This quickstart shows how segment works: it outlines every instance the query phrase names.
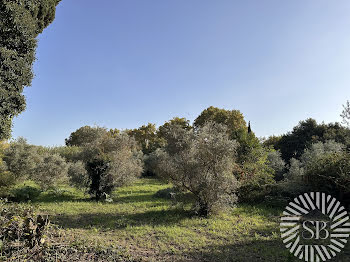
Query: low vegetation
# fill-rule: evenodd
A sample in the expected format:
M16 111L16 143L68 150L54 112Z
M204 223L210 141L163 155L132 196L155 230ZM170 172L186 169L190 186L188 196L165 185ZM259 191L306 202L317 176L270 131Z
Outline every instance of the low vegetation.
M103 254L113 254L124 261L243 261L298 261L289 254L280 238L279 229L279 219L283 209L272 202L257 205L239 204L234 210L205 218L195 216L192 211L192 200L189 196L180 204L165 196L156 194L161 190L172 188L171 184L161 182L157 179L143 178L131 185L119 189L112 194L113 203L89 201L89 196L82 191L69 187L62 188L62 193L58 195L51 191L43 193L34 201L29 204L22 204L23 208L34 208L36 212L48 216L51 222L50 237L47 241L48 254L52 254L53 250L58 249L58 253L66 254L66 250L73 254L72 250L85 250L89 248L90 255ZM337 258L341 261L350 255L350 246Z
M338 124L318 124L313 120L303 121L290 132L282 136L259 140L238 110L226 110L209 107L195 120L193 126L184 118L174 118L158 128L150 124L131 130L121 130L86 126L74 131L66 141L66 146L52 148L30 145L22 138L0 143L0 193L7 203L2 202L2 224L0 252L4 260L52 261L55 256L62 260L95 261L296 261L284 246L279 234L279 219L284 206L298 194L310 191L326 192L338 198L344 206L349 207L350 191L350 137L349 128ZM348 246L338 258L341 259L349 254Z

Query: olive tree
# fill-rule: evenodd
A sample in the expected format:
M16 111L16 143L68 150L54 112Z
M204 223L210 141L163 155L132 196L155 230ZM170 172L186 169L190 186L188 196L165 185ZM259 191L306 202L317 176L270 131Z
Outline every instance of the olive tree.
M162 177L170 181L178 188L184 191L188 191L192 193L196 199L196 210L199 215L206 216L224 206L231 205L236 202L236 194L239 184L233 173L235 166L236 151L238 146L237 142L229 139L227 132L226 127L217 123L209 122L202 127L196 130L190 129L185 129L180 126L172 126L165 130L167 138L169 138L165 147L156 151L158 161L156 169L158 174Z
M299 160L294 158L290 159L289 169L280 185L282 189L282 191L291 195L297 195L303 192L313 190L324 191L328 191L327 187L337 188L333 185L336 181L331 182L334 174L327 174L328 180L326 179L324 174L330 170L328 166L332 164L326 161L337 160L336 156L345 154L344 145L331 140L324 142L319 142L312 144L309 148L305 149ZM319 171L320 175L315 174ZM321 169L323 165L324 170Z
M283 176L286 168L286 164L284 160L282 159L281 154L280 152L275 150L270 150L272 151L268 152L267 159L267 164L274 172L274 177L276 181L279 181L283 179Z
M68 165L64 158L63 158L57 154L49 154L47 153L42 156L40 160L37 164L34 170L34 174L32 178L34 181L38 183L43 190L46 190L50 188L55 188L61 183L67 181L67 177Z
M31 177L34 173L37 163L41 161L41 156L39 155L35 146L28 144L24 138L19 138L16 140L12 141L6 149L5 148L3 159L7 166L7 170L13 174L16 180L22 180Z
M28 144L24 138L19 138L16 140L12 141L4 151L3 159L6 165L6 171L9 172L16 182L22 181L26 179L31 179L38 183L42 189L46 190L50 187L53 187L60 183L65 181L67 177L68 164L66 162L64 158L48 149Z
M143 170L143 164L142 160L143 156L142 151L138 151L138 146L135 140L131 137L124 133L112 135L108 134L88 144L83 147L81 157L85 165L87 173L87 178L88 192L95 197L96 200L100 200L105 194L111 194L114 189L130 182L141 175Z
M45 147L43 151L43 153L48 152L48 153L57 154L64 158L67 162L75 162L80 160L80 155L82 150L81 147L75 146L59 146L57 147L48 147L50 148Z
M338 153L343 151L345 147L343 144L335 142L336 141L330 140L323 143L324 142L319 142L312 144L309 148L305 149L305 150L301 157L301 162L306 166L311 162L317 160L317 158L325 154L330 153Z
M85 165L82 161L78 161L76 162L72 162L68 164L68 176L70 184L75 187L81 189L85 189L89 186L88 179L87 171Z
M343 200L350 204L350 154L345 152L332 152L321 155L312 161L308 163L305 175L306 180L311 189L320 191L335 195L339 200Z
M96 140L104 136L109 132L106 128L96 126L92 127L88 126L83 126L70 134L69 138L65 139L65 141L66 145L70 147L75 146L84 146L94 142Z
M239 110L230 110L222 109L211 106L206 109L202 111L200 115L194 120L194 127L195 129L200 127L211 121L216 123L221 124L227 127L227 131L231 140L235 140L239 143L239 147L237 149L237 161L243 164L249 160L251 154L254 154L253 150L254 152L261 147L259 140L252 131L250 123L247 125L243 115Z

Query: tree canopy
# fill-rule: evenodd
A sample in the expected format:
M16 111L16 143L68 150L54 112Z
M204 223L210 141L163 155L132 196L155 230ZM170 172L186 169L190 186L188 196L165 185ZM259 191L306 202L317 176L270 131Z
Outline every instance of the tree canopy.
M242 129L247 129L247 125L243 115L239 110L228 110L222 109L215 107L211 106L206 109L202 111L200 115L195 119L194 124L195 127L199 127L205 125L206 122L211 121L222 124L226 126L230 132L237 132L241 130Z
M328 140L333 140L343 144L348 148L350 144L350 129L346 128L342 126L338 123L323 124L319 124L313 119L310 118L303 121L300 121L298 125L294 127L292 131L282 136L276 143L275 147L281 151L282 157L285 161L289 161L292 157L299 159L303 153L306 148L319 141L324 142Z
M94 127L86 126L84 126L71 133L70 137L64 140L67 146L83 146L91 143L100 138L108 133L107 129L98 126ZM111 131L110 133L113 135Z
M37 44L36 37L54 20L56 7L60 0L2 0L0 3L0 94L0 139L8 138L10 136L12 124L12 119L25 109L25 98L22 93L25 86L30 86L33 76L32 66L35 59L35 52Z
M230 110L222 109L215 107L211 106L206 109L195 119L194 123L194 127L197 129L203 126L209 122L214 122L223 125L227 127L227 131L230 139L239 141L238 156L238 162L244 163L248 161L251 155L254 148L258 148L261 146L258 139L255 135L251 128L251 125L247 126L247 124L242 113L238 110Z
M148 123L147 125L144 125L138 128L130 130L127 130L127 134L135 139L139 144L144 154L148 154L152 152L158 147L159 147L159 143L157 135L157 129L155 125L155 124Z

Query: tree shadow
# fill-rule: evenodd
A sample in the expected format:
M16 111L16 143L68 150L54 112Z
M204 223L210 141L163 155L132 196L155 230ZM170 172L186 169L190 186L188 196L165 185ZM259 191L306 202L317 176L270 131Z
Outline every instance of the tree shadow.
M266 239L261 240L255 240L235 244L206 246L204 250L187 252L183 256L189 258L185 261L218 262L283 262L300 262L301 260L290 253L284 245L281 239ZM337 262L343 262L350 261L350 241L343 250L335 258L326 261Z
M43 195L45 196L40 196L34 200L33 199L33 203L50 203L69 202L86 202L91 201L91 198L86 196L87 197L77 197L76 195L72 194L61 194L59 195L52 193L48 194Z
M92 228L109 229L120 229L125 228L128 226L141 226L148 225L152 226L169 225L175 224L186 218L191 217L191 212L182 210L173 209L169 210L149 211L148 212L132 214L99 213L82 213L75 215L69 215L61 214L53 216L50 218L52 222L66 229L87 229Z
M146 194L142 195L124 195L122 196L114 195L113 198L116 204L117 203L128 203L145 202L155 201L160 202L167 202L167 200L160 198L156 198L151 194Z
M218 262L258 262L262 261L275 262L295 262L301 260L293 260L293 257L283 245L282 241L276 240L258 240L254 241L234 244L223 245L219 245L207 246L205 250L189 252L183 256L191 258L187 261Z

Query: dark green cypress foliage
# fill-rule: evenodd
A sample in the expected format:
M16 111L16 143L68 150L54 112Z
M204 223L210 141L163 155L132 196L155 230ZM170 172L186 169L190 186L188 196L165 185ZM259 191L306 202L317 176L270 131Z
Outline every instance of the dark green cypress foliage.
M33 77L32 66L35 59L35 52L37 44L36 37L54 20L56 7L60 0L0 0L0 139L9 138L11 131L12 119L25 109L25 98L22 93L25 86L30 86Z

